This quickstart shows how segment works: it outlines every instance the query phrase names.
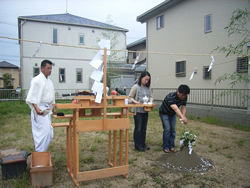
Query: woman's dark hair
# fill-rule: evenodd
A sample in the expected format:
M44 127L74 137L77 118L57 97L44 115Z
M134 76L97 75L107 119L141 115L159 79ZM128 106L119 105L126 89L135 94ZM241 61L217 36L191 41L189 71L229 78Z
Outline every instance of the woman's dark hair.
M151 81L151 76L149 72L145 71L143 72L142 72L138 82L138 85L141 86L141 82L142 78L146 77L144 76L149 76L150 78L148 82L145 86L150 87Z
M180 85L178 89L179 92L186 95L190 93L190 88L186 85Z
M41 63L41 67L43 67L43 69L46 65L47 64L53 65L51 64L53 63L49 60L43 60Z

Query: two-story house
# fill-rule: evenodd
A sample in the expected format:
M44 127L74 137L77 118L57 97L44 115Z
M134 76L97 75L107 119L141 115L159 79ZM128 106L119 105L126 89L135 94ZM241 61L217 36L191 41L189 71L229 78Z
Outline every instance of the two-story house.
M7 73L10 74L11 74L12 78L11 76L11 86L12 84L13 88L15 88L19 86L19 67L8 62L4 61L0 62L0 88L6 88L5 84L3 80L3 75Z
M187 113L193 116L200 117L215 117L225 122L232 123L249 125L249 119L250 101L247 97L249 94L250 85L243 82L238 82L234 88L239 90L231 90L230 79L216 83L217 79L226 74L230 75L235 72L243 76L250 76L249 57L243 57L231 54L227 58L226 55L213 50L218 46L221 47L234 46L238 45L243 39L242 35L236 34L229 36L225 29L229 23L234 11L241 9L250 11L250 4L248 0L166 0L137 17L137 22L146 23L147 47L147 69L151 74L152 79L151 84L154 91L154 100L161 102L168 92L176 90L180 84L187 84L192 89L188 99L188 108ZM250 28L249 21L244 26L249 32ZM250 47L247 43L243 47L245 51ZM245 110L238 110L237 108L244 108Z
M115 48L122 50L116 54L117 60L115 63L125 63L126 59L126 35L127 29L122 28L96 21L66 13L64 14L41 15L27 16L22 16L18 17L18 23L20 50L21 83L23 89L29 89L31 79L39 73L40 69L40 64L42 60L47 59L51 60L53 63L52 73L50 78L54 84L56 90L59 94L73 90L91 89L90 82L90 77L94 68L89 64L98 51L97 48L100 48L98 44L100 39L108 39L104 37L107 32L115 34L117 42Z
M186 84L193 88L221 88L226 89L231 87L230 80L215 84L218 78L226 73L238 72L246 75L248 71L248 66L241 66L249 61L248 57L242 59L235 55L231 55L226 58L226 54L222 54L217 51L211 52L218 46L227 46L231 44L235 46L242 41L242 35L233 35L229 37L224 28L229 24L233 12L238 9L250 8L249 0L220 0L216 1L212 0L165 0L165 1L137 17L137 22L146 23L147 43L147 64L148 70L151 74L153 80L152 85L155 88L176 88L181 84ZM241 89L247 89L246 85L242 83L238 83L236 88ZM212 61L212 54L215 61L211 70L207 71ZM193 72L195 73L190 81L190 79ZM244 26L250 28L250 25ZM246 44L245 48L249 48Z

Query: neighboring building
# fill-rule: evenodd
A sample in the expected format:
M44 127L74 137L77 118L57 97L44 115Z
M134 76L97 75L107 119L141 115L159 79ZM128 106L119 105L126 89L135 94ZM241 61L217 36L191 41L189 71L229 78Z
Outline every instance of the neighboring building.
M11 84L12 84L14 90L18 85L19 87L19 67L8 62L4 61L3 61L1 62L0 63L0 88L4 88L6 87L4 82L3 79L3 75L7 73L11 74L12 76L11 80Z
M142 38L127 45L128 55L128 56L127 60L128 64L134 64L135 61L138 56L139 56L138 62L140 62L146 59L146 53L141 53L139 52L143 52L147 51L146 46L146 37L145 37L143 38Z
M227 33L224 28L228 25L233 12L238 9L250 8L250 4L248 0L165 0L165 1L137 17L137 22L146 23L147 42L147 69L151 74L153 88L176 88L181 84L186 84L193 88L212 88L231 89L230 80L215 84L216 80L221 76L227 73L231 73L236 72L244 74L248 74L248 57L241 59L235 55L230 56L226 58L224 54L219 54L219 52L211 52L218 46L227 46L231 44L235 46L242 41L241 35L233 35L228 37ZM242 83L237 83L236 89L247 89L246 85ZM211 55L213 55L215 60L211 71L208 72L209 67L212 60ZM192 80L189 80L193 71L197 72L195 73ZM249 25L244 26L250 29ZM246 44L245 48L250 48Z
M128 54L127 55L127 63L123 67L117 68L113 71L117 74L113 76L112 76L111 80L112 80L111 84L111 88L117 88L115 87L121 88L125 87L128 88L127 92L132 87L140 76L142 71L143 72L147 69L146 58L146 53L142 53L146 51L146 37L144 37L127 45ZM137 58L137 63L136 61Z
M54 64L52 69L52 73L50 77L57 91L61 90L61 92L71 89L76 90L91 89L90 82L91 84L90 77L94 68L88 65L98 51L92 48L99 48L98 41L103 38L101 34L108 32L112 32L116 34L118 43L114 48L119 49L123 52L116 53L118 61L113 62L119 64L124 64L126 60L126 35L127 29L122 28L110 25L85 18L66 13L64 14L45 15L23 16L18 17L20 48L20 57L21 77L22 89L29 89L31 79L40 72L40 64L42 60L47 59L51 60ZM42 49L32 58L31 58L40 44L31 41L36 41L41 42ZM87 47L92 49L87 49L83 47Z

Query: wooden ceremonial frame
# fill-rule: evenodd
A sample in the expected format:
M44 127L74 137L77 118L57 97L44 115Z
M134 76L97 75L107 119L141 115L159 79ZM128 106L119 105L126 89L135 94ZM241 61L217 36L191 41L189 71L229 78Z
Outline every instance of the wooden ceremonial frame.
M72 115L58 116L53 116L57 119L69 119L69 123L51 123L55 127L66 127L67 167L67 169L77 187L79 186L79 182L122 175L126 178L128 177L129 169L128 161L129 143L129 129L130 125L129 112L129 108L132 107L144 106L148 111L151 111L155 105L145 105L125 104L125 99L128 99L128 96L106 96L106 84L107 76L106 78L107 60L107 49L104 47L104 60L103 91L103 95L101 103L95 103L95 96L75 96L74 99L78 100L77 104L55 104L56 108L61 109L72 109L73 113ZM108 164L112 167L110 168L103 169L81 172L79 170L79 132L90 132L92 131L109 131L108 158ZM121 109L120 113L107 113L107 108L119 108ZM117 161L117 130L120 134L119 139L119 161ZM102 119L85 120L85 117L102 117ZM125 148L123 146L123 134L125 130ZM123 162L123 150L125 149L125 159ZM112 150L112 132L113 134L113 153ZM112 104L108 105L108 100L112 100ZM87 114L85 110L90 109L91 112ZM111 119L107 119L108 116L115 117Z

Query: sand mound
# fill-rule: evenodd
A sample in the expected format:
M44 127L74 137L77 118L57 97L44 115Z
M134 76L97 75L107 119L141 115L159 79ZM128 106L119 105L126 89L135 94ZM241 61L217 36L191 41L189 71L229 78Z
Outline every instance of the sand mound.
M188 147L184 147L183 150L180 151L176 153L164 154L158 159L157 160L162 167L171 170L185 172L194 172L194 173L207 171L211 169L214 166L207 160L199 157L194 150L193 150L191 154L189 154L189 150Z

